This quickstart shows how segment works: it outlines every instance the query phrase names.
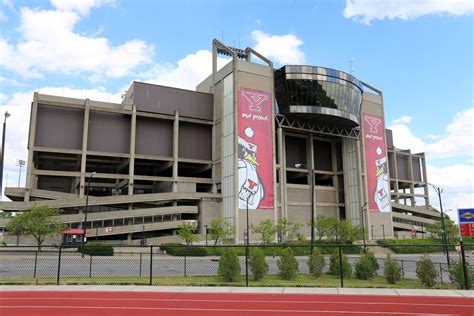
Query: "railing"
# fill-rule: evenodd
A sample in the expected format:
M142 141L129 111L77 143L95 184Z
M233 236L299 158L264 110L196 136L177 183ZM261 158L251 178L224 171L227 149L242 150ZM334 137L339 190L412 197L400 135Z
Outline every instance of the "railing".
M458 252L450 252L450 267L443 252L444 247L453 245L428 245L433 252L425 254L401 254L391 253L389 259L380 245L366 245L366 251L374 254L371 271L367 272L367 262L363 263L364 247L357 245L335 244L313 244L314 253L320 254L318 267L320 274L314 272L316 264L308 265L311 246L307 244L271 245L249 245L250 257L246 256L245 245L193 246L173 245L161 246L114 246L114 256L86 255L83 259L78 248L59 246L42 246L40 250L33 246L0 247L0 284L116 284L214 286L267 286L342 287L377 287L418 288L425 287L470 289L474 274L474 254L465 248L474 249L474 244L468 245L461 244ZM231 251L237 263L233 268L235 277L229 281L220 270L231 269L228 261L222 259L222 255ZM260 279L255 276L255 269L266 266ZM296 270L289 279L284 276L285 269ZM389 283L390 266L395 278ZM283 258L289 248L295 259L291 255ZM283 261L291 263L285 267ZM391 244L382 246L389 249ZM258 259L257 252L263 256Z

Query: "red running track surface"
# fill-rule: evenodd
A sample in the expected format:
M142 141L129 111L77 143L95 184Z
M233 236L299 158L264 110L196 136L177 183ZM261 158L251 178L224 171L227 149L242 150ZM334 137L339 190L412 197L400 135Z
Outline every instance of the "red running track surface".
M439 315L474 315L474 298L454 297L406 296L339 295L293 294L251 294L229 293L178 293L134 292L18 292L0 292L0 316L21 315L47 315L88 316L99 315L128 316L151 315L184 315L188 316L201 315L222 315L226 316L243 315L342 315Z

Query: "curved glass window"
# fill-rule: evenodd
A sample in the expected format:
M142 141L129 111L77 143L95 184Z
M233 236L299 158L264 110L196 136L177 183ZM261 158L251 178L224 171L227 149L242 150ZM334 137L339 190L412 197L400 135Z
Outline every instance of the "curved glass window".
M362 84L353 76L343 72L332 69L320 67L302 66L285 66L275 72L275 93L280 112L285 114L296 113L312 113L320 115L325 115L339 116L350 120L357 124L359 116L362 97ZM321 108L332 109L332 111Z

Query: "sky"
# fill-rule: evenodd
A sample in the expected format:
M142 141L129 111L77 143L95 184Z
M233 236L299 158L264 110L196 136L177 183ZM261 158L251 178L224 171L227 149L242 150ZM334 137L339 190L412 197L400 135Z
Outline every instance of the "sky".
M384 92L385 124L394 131L395 145L400 148L427 153L428 181L443 189L443 208L456 221L456 208L474 207L474 143L473 54L474 0L242 0L238 1L198 0L74 0L28 1L0 0L0 113L11 112L7 125L5 156L4 186L18 186L19 170L16 159L27 160L28 123L33 92L121 103L121 95L134 80L191 89L211 73L211 41L216 38L231 46L243 48L251 47L272 60L276 68L288 64L320 65L345 71ZM431 204L439 209L438 196L430 189ZM19 185L25 186L24 168Z

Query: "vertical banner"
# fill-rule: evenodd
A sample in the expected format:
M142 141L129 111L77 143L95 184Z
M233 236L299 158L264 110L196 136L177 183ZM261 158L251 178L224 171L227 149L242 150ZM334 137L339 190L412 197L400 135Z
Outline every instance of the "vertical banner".
M391 202L389 182L388 166L387 168L388 161L385 143L384 132L384 125L382 117L362 113L362 117L365 158L366 176L368 191L368 210L378 212L391 212L391 207L390 202Z
M238 196L240 209L246 209L247 205L249 209L273 209L274 205L274 189L273 158L272 101L271 92L256 90L245 88L241 88L238 93Z

